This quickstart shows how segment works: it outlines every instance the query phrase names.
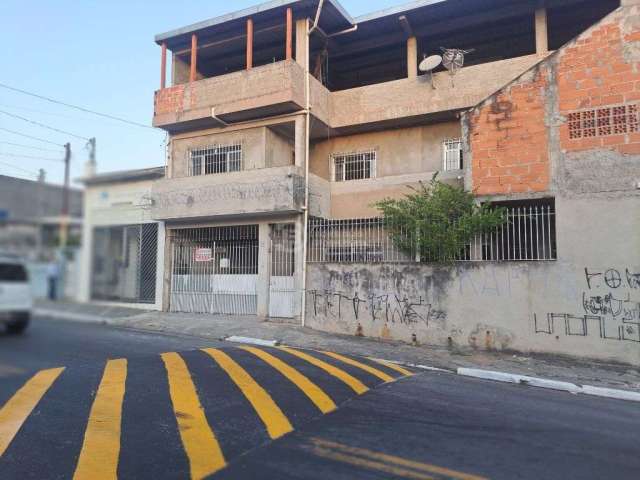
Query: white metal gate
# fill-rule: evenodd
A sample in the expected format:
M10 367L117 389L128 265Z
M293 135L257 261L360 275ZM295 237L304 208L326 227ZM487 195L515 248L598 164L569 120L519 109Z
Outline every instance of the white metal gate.
M269 316L276 318L293 318L295 314L296 295L295 282L295 224L271 224L271 265L269 307Z
M171 235L172 255L172 264L170 310L174 312L225 314L234 315L257 315L258 242L258 225L238 226L173 230Z

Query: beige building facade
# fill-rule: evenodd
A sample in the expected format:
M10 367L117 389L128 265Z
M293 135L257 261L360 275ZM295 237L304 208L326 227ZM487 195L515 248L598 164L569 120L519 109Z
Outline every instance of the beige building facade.
M170 134L166 176L151 183L150 217L165 227L162 309L170 311L259 316L300 323L324 330L470 348L552 351L579 355L587 344L597 357L636 362L637 313L596 338L581 341L592 318L554 316L537 291L566 311L582 286L582 270L630 273L625 287L634 291L638 258L625 243L610 263L587 260L597 248L569 248L588 233L577 231L574 208L629 208L637 198L635 187L601 196L590 176L561 156L583 148L607 149L613 139L562 143L585 127L577 94L567 90L567 80L558 81L557 58L568 58L565 71L581 61L580 44L598 26L634 12L634 1L590 0L492 1L487 9L471 1L421 1L354 18L335 0L278 0L156 36L161 52L161 88L155 93L154 125ZM375 203L386 198L399 198L437 174L442 181L471 190L479 200L506 207L509 221L500 230L476 239L460 251L460 265L440 271L418 252L399 251L386 234ZM630 180L638 173L632 138L636 130L625 130L621 161ZM637 110L617 95L608 121L617 122L622 106L631 129L637 120ZM628 50L612 69L629 76L634 70L633 50ZM580 72L573 87L605 102L586 79L591 73ZM550 341L563 321L567 338ZM635 230L620 226L625 238L637 238ZM572 286L564 297L557 285ZM612 82L612 95L624 87ZM476 308L483 320L471 321ZM614 79L602 79L603 90Z

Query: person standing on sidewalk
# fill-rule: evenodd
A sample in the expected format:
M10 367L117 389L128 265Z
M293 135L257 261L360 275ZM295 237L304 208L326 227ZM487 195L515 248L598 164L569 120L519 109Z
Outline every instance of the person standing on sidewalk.
M59 266L57 261L53 261L48 265L47 270L48 294L49 300L53 301L57 300L57 288L59 276L60 271Z

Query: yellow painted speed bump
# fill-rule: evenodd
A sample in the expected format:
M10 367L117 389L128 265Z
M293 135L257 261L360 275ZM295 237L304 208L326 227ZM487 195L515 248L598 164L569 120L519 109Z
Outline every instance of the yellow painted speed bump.
M203 351L212 357L238 387L249 401L264 424L268 433L272 439L278 438L292 431L293 427L285 415L271 397L243 368L224 352L220 350L211 348L203 349Z
M185 362L177 353L166 353L161 355L167 371L171 398L182 441L190 466L191 478L196 479L204 478L225 467L226 463L218 442L214 433L208 423L199 399L192 379Z
M127 360L122 359L108 361L105 367L102 379L92 406L85 434L82 448L74 476L74 480L88 480L117 479L117 472L120 449L122 406L124 397L127 372Z
M394 380L393 377L380 370L342 355L333 352L325 351L320 352L344 363L354 366L363 370L377 377L385 382L389 382Z
M56 368L38 372L19 389L6 403L0 410L0 457L2 456L17 433L28 417L48 390L59 376L63 372L64 368Z
M357 393L360 394L365 393L369 389L361 381L344 371L315 357L298 350L288 347L277 347L277 348L300 358L325 371L331 375L339 379L345 383Z
M277 370L299 388L318 408L323 413L329 413L337 408L335 402L321 389L314 383L301 373L278 358L262 350L252 347L241 347L242 349L254 354Z

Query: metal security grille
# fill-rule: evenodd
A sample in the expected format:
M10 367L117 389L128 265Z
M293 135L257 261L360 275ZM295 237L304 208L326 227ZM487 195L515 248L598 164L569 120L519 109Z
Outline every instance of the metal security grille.
M119 226L94 229L93 241L91 289L92 299L97 300L113 301L131 303L155 303L156 284L157 248L158 224L144 224L142 225Z
M188 151L189 163L188 175L192 176L242 171L243 156L242 145L241 143L227 145L217 145L209 146L202 148Z
M575 139L596 137L632 133L640 131L639 110L636 104L593 109L570 113L567 117L568 121L569 135L570 139Z
M258 237L258 225L235 226L173 230L170 235L172 250L172 267L170 309L175 312L216 313L236 315L255 315L257 311Z
M506 209L506 222L501 226L488 233L476 236L468 245L460 245L460 252L454 261L540 261L557 259L555 205L553 200L544 199L525 202L506 202L498 205ZM417 244L415 232L406 232L401 235L406 239L405 243L416 247L407 251L401 249L393 242L384 226L384 220L380 218L362 219L328 220L319 218L311 218L309 223L308 240L308 263L386 263L429 262L437 261L437 258L428 258L417 253Z
M443 142L443 167L445 171L458 170L463 168L463 164L462 143L461 139L448 139Z
M269 313L270 317L291 318L295 316L295 291L295 224L275 224L271 226L271 267Z
M376 177L376 165L377 155L376 151L370 151L366 152L341 154L335 154L331 156L332 176L335 182L339 182L372 178Z

